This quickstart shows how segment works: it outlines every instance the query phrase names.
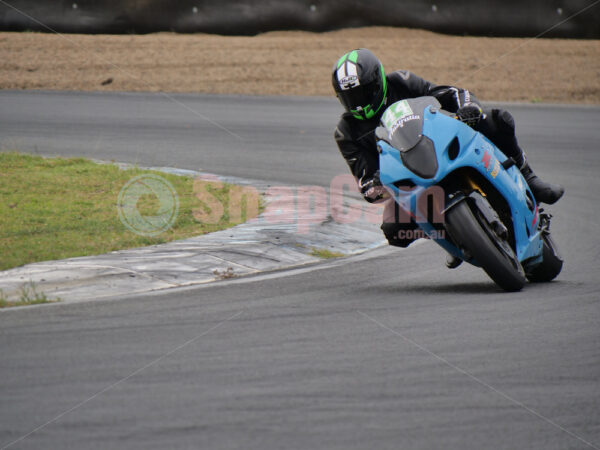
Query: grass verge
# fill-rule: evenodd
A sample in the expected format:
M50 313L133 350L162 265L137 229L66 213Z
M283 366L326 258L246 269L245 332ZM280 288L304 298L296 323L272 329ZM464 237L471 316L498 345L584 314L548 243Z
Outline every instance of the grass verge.
M0 271L33 262L99 254L117 250L159 244L229 228L257 216L263 208L257 191L219 182L210 182L159 172L153 172L136 168L123 170L112 164L98 164L82 158L46 158L13 152L2 152L0 156ZM123 204L119 204L121 190L135 177L152 174L167 182L164 186L172 186L178 203L178 213L173 215L174 221L169 228L157 235L142 235L127 227L120 217L119 208L123 211ZM129 199L141 222L152 225L164 215L164 202L150 190L139 184Z

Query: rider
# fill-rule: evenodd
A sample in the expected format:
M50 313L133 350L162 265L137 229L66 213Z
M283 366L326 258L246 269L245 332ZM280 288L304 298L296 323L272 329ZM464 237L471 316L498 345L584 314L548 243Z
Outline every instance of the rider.
M338 98L345 110L335 130L335 139L341 152L357 181L360 191L368 202L385 202L384 207L382 230L390 245L405 247L415 240L405 231L417 229L415 222L404 220L398 221L398 204L387 195L379 180L379 162L374 131L386 107L400 100L423 96L433 96L439 101L443 109L457 114L457 118L483 134L508 156L512 157L523 174L537 201L553 205L564 193L564 187L543 182L531 169L524 153L517 143L514 120L510 113L501 109L484 109L468 90L450 86L437 86L408 71L396 71L386 75L380 61L369 49L360 48L349 52L342 56L333 67L332 84ZM461 260L449 259L447 265L452 268L459 264Z

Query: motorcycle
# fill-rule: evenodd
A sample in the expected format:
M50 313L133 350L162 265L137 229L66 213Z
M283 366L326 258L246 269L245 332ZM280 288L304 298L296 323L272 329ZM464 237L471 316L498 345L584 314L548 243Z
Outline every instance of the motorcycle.
M545 282L554 279L562 269L563 261L550 234L550 215L540 208L514 160L509 158L484 136L457 119L455 115L443 110L435 97L420 97L394 103L387 108L375 133L380 163L380 181L398 204L428 237L444 248L448 253L484 270L495 283L506 291L519 291L527 282Z

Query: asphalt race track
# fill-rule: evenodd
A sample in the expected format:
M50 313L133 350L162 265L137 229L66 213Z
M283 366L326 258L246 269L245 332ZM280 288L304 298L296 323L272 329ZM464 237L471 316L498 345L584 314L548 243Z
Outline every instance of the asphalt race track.
M600 186L600 108L528 105L508 105L517 120L518 134L536 172L567 187L564 199L550 209L554 215L553 232L566 260L562 274L551 284L528 285L517 294L501 293L481 270L469 267L446 270L442 251L427 241L403 251L386 248L308 268L112 300L14 309L0 312L0 448L35 449L163 449L167 448L242 449L579 449L600 448L600 240L597 230ZM331 137L340 108L334 99L177 95L174 100L160 94L92 94L0 91L0 149L66 155L194 169L279 183L328 186L332 177L347 170Z

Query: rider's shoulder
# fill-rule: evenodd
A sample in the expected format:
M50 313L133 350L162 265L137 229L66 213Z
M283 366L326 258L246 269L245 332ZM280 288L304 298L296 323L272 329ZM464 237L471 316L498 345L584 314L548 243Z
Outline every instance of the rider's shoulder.
M415 74L407 70L399 70L388 73L386 77L388 82L395 83L404 84L408 82L412 78L416 77Z
M350 113L346 112L342 114L336 127L336 133L340 133L344 136L344 140L354 140L372 130L377 121L371 120L366 121L357 119Z
M348 129L348 130L352 128L351 124L353 120L352 114L346 112L341 115L339 120L336 126L337 129L344 130Z
M350 126L356 126L356 124L361 124L366 122L362 119L358 119L350 112L345 111L347 112L345 112L341 114L339 122L342 123L348 124Z

